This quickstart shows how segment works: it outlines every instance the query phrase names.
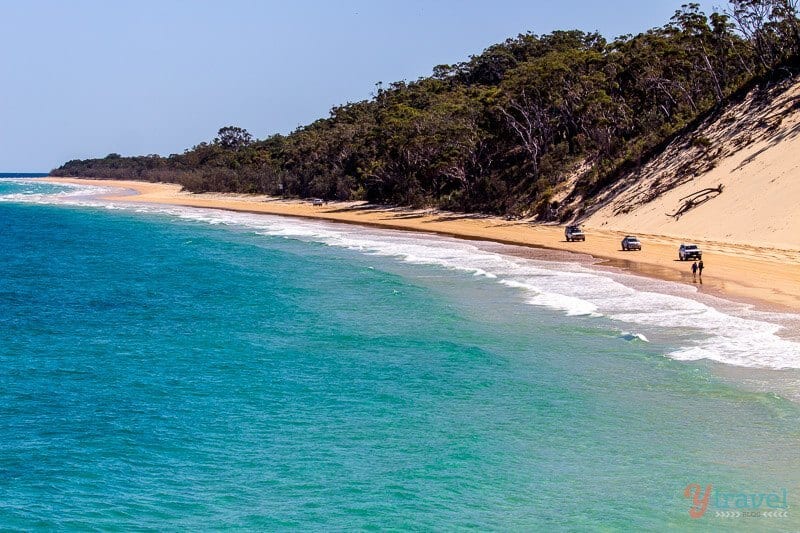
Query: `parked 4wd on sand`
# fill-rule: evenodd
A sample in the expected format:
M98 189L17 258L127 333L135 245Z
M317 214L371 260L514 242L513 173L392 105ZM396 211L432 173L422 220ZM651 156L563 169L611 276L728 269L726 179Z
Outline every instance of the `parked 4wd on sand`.
M702 259L702 253L698 246L693 244L681 244L679 248L678 255L679 260L682 261L696 259Z
M623 251L641 250L641 243L637 237L633 236L626 236L621 243L621 247Z
M565 235L566 241L570 242L575 241L585 241L585 235L580 226L574 225L565 227Z

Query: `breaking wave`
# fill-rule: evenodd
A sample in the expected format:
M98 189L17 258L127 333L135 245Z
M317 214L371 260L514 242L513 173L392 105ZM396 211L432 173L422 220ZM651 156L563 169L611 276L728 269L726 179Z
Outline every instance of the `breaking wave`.
M777 369L800 368L800 342L782 337L782 320L797 320L791 315L758 313L740 305L734 312L697 300L694 287L597 270L578 262L561 262L522 258L487 250L471 242L445 237L275 216L173 206L104 202L89 197L109 192L109 188L90 186L71 186L65 190L51 191L31 190L0 196L0 200L25 202L67 204L165 214L192 221L245 227L259 234L316 242L357 251L366 254L389 257L412 264L429 265L469 273L520 291L528 304L555 310L582 320L607 319L617 323L623 339L649 342L642 332L629 332L631 328L670 338L672 344L680 346L665 355L678 360L707 359L735 366Z

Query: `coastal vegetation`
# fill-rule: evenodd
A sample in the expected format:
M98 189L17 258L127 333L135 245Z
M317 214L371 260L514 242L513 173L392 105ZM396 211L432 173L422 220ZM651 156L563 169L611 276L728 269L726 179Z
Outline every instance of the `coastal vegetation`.
M665 25L638 35L626 35L609 40L599 34L573 30L540 35L524 34L497 44L461 63L435 66L431 75L411 82L378 83L372 99L335 106L328 116L287 134L257 139L240 127L223 127L213 140L196 145L181 154L128 157L112 154L100 159L73 160L52 171L50 175L175 182L192 192L236 192L437 207L457 211L568 219L581 212L557 207L566 199L555 195L568 179L572 181L570 205L578 207L659 152L671 140L752 87L794 74L800 67L800 24L797 0L733 0L725 11L705 15L696 3L683 5ZM706 138L696 137L695 143L708 143Z

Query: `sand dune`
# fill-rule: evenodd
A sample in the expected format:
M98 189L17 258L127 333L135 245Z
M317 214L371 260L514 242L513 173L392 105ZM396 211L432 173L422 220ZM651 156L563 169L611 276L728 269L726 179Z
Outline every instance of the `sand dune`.
M724 113L707 121L695 132L673 142L661 155L606 193L598 204L602 207L588 218L586 225L611 230L628 231L696 240L713 244L721 249L730 244L742 245L749 255L760 256L764 251L751 251L750 247L766 247L784 249L782 253L767 252L782 260L800 250L800 80L767 89L753 91L740 103L726 109ZM698 191L723 185L722 191L679 216L672 216L684 206L684 198Z

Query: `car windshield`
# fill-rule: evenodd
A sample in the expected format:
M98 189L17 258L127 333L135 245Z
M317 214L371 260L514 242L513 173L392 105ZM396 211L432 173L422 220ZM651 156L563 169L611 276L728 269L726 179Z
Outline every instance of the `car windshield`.
M684 248L684 249L689 250L693 250L697 249L697 246L695 245L686 245Z

